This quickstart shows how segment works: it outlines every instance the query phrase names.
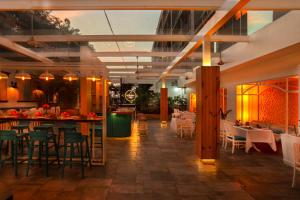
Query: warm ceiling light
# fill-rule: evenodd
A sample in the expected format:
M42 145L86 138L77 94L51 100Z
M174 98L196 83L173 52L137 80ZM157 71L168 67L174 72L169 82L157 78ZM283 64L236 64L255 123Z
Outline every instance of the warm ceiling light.
M101 78L97 76L91 76L86 78L88 79L86 80L90 80L94 82L97 81L101 80Z
M51 80L55 79L54 78L54 75L50 73L47 71L43 73L39 76L39 79L46 80L46 81Z
M76 74L72 73L67 73L69 74L64 75L63 79L66 80L71 81L69 82L76 80L78 80L78 78Z
M8 76L4 73L0 72L0 80L3 79L8 79Z
M30 80L31 79L31 75L29 73L21 72L19 74L18 72L15 76L16 79L26 80Z

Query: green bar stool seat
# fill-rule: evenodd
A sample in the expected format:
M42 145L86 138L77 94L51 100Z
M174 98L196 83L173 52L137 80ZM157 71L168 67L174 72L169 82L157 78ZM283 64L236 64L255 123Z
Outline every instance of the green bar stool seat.
M65 123L61 125L58 129L58 144L60 145L61 134L64 134L66 132L75 132L77 131L77 127L76 124Z
M21 133L17 134L18 133L14 130L0 130L0 152L2 151L3 142L6 141L11 142L11 150L12 156L11 154L12 161L14 168L15 176L18 176L18 159L17 161L18 155L18 144L21 140L22 142L25 135ZM2 153L0 153L0 167L4 162L4 160L2 160Z
M36 131L47 131L49 135L49 133L50 133L54 134L54 124L47 124L45 123L38 126L35 126L33 129Z
M39 164L41 167L41 160L43 152L43 148L45 145L45 155L44 153L45 159L45 165L46 165L45 169L45 173L48 178L49 174L49 158L50 156L49 151L52 146L49 146L49 143L52 142L54 143L55 154L56 158L53 162L57 161L59 166L60 165L59 154L59 149L58 144L57 144L55 135L51 134L44 130L45 131L35 131L29 132L29 137L28 158L28 163L26 173L26 177L27 175L28 177L30 168L33 162L32 158L34 153L35 143L36 142L40 143L39 144L39 152L38 150L39 155L38 156Z
M90 154L88 141L88 137L87 136L83 136L81 133L77 132L66 131L65 133L64 131L64 151L63 164L61 174L62 177L64 177L64 170L66 162L67 152L69 146L70 148L70 158L69 163L70 161L70 167L72 167L72 161L73 157L75 157L74 145L77 144L77 146L79 146L80 161L81 167L81 177L84 178L84 171L85 161L85 157L87 158L90 166L91 168L91 159ZM83 153L83 145L85 142L86 152L85 156L84 158Z

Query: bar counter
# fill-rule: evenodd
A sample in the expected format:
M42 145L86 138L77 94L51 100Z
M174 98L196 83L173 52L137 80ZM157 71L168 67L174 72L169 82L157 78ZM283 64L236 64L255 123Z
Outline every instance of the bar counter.
M131 137L132 125L134 111L128 110L117 110L119 111L114 111L108 114L107 121L107 136L110 137Z
M103 121L103 117L91 118L72 118L68 117L64 118L59 118L39 117L29 118L15 117L11 117L1 116L0 119L0 130L9 130L11 125L13 125L19 121L25 121L32 122L31 125L32 127L40 125L40 122L52 122L55 124L54 127L55 129L59 128L59 123L69 122L82 123L86 123L90 126L88 126L88 130L92 130L93 144L92 143L91 154L91 160L94 166L95 165L104 165L105 163L105 159L104 152L106 134L104 132L102 139L102 144L101 149L103 149L99 151L99 148L95 142L95 126L97 122L99 122Z

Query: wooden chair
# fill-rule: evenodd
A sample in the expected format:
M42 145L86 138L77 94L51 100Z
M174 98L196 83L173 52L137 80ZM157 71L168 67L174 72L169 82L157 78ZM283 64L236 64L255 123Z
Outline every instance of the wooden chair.
M297 170L300 171L300 143L295 143L293 147L294 155L294 168L293 173L292 188L294 188L295 184L296 172Z

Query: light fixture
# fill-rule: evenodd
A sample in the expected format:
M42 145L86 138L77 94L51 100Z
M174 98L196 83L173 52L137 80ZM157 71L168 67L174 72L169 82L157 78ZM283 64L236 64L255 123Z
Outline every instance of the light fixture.
M16 73L15 78L17 79L26 80L30 80L31 79L31 75L29 73L21 72L20 73Z
M98 76L92 75L94 76L90 76L85 79L90 80L94 82L97 81L101 80L102 79Z
M0 80L3 79L8 79L8 78L7 74L0 72Z
M63 79L66 80L71 81L69 82L76 80L78 80L78 78L76 74L72 73L67 73L69 74L64 75Z
M39 79L46 80L46 81L51 80L55 79L54 78L54 75L50 73L47 71L43 73L39 76Z

